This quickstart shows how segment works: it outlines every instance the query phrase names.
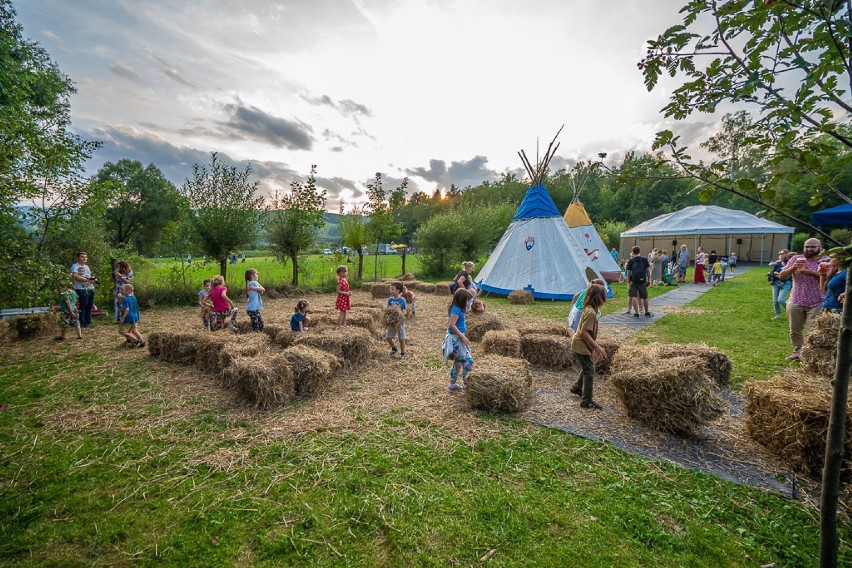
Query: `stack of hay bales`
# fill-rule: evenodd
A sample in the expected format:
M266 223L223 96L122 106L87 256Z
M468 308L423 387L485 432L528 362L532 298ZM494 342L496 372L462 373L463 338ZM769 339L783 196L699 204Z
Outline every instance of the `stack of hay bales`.
M509 357L522 358L521 343L521 336L519 332L515 330L490 330L485 333L482 340L482 349L484 353Z
M451 292L449 286L454 283L451 281L442 281L435 283L435 288L434 292L436 295L447 296L451 296L455 292Z
M489 313L482 314L467 314L466 319L467 330L465 334L470 341L480 341L488 331L506 329L502 321L497 315Z
M826 377L833 377L835 372L838 336L842 326L842 315L825 312L818 316L812 328L808 333L801 351L800 356L803 368L808 371Z
M244 339L229 333L206 333L200 335L197 342L196 367L202 372L217 375L221 373L224 369L223 365L220 359L221 352L229 345L236 343ZM154 348L151 339L148 338L149 350Z
M224 373L236 359L242 358L264 356L270 354L270 342L268 337L264 334L252 334L241 338L237 341L223 343L219 349L218 360L218 368L222 373L223 384L227 389L238 385L231 380L236 375Z
M293 382L295 393L301 396L311 396L322 390L328 383L332 375L340 366L340 360L334 355L307 345L294 345L284 350L283 354L292 370Z
M797 470L816 477L821 475L825 455L827 432L829 425L832 393L831 384L822 377L802 371L790 369L765 381L752 381L744 384L743 391L746 401L745 430L753 439L780 457ZM852 474L852 416L847 414L845 426L845 454L841 474L847 480ZM852 407L852 396L848 403Z
M200 340L205 334L191 333L182 333L160 332L149 334L148 342L149 352L151 355L165 362L191 366L196 364L197 360L198 347Z
M530 333L521 336L521 347L522 355L529 363L553 369L566 369L574 363L575 359L571 346L572 339L566 336L537 333Z
M234 385L242 397L257 408L266 409L278 407L291 402L295 399L295 391L293 375L287 358L280 354L265 353L260 355L234 357L224 371L224 379L227 384Z
M538 320L538 321L527 323L518 327L518 331L521 335L536 334L557 335L565 337L572 337L574 333L570 327L564 323L551 320Z
M433 294L436 293L438 286L435 284L423 282L416 281L414 282L407 282L405 283L408 288L416 291Z
M416 276L412 273L411 272L407 272L402 276L400 280L406 283L413 282L417 281Z
M303 333L296 333L292 345L307 345L332 354L340 359L343 365L347 367L364 363L370 356L370 348L373 342L373 338L368 331L360 328L345 327L347 328L329 328ZM276 342L280 344L277 337Z
M620 347L620 343L610 340L603 339L598 338L596 341L605 351L608 356L604 359L595 357L594 361L595 365L595 370L597 375L603 377L610 375L613 360Z
M47 337L55 334L58 330L58 316L55 311L46 312L24 315L16 317L12 320L11 326L16 329L18 339L29 339L39 337Z
M477 359L475 370L471 373L467 390L468 403L471 408L493 412L515 413L528 407L531 396L532 375L527 363L520 359L495 355L486 355Z
M282 331L288 330L290 329L289 325L284 325L271 323L269 324L265 324L263 329L263 333L267 335L270 339L270 340L274 341L275 337Z
M727 404L715 391L715 381L708 371L706 359L696 355L669 358L663 361L647 354L652 347L625 343L619 348L612 363L612 382L630 417L648 426L664 431L687 435L721 416L727 408Z
M521 304L525 305L533 303L533 298L532 293L528 290L519 290L511 292L508 296L508 302L511 304Z
M650 365L656 360L658 366L666 365L665 359L694 355L702 359L705 363L705 370L718 386L725 387L729 385L732 366L730 359L724 352L703 343L677 344L661 344L655 343L639 347L632 344L624 354L646 359Z

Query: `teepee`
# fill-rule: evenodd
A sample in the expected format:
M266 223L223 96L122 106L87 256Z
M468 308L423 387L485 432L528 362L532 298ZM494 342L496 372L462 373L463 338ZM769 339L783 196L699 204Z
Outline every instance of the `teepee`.
M574 237L599 273L609 282L618 282L620 278L620 269L611 255L594 227L590 218L579 198L580 191L591 174L594 166L581 163L576 166L571 179L573 197L564 215L564 219Z
M573 235L545 187L541 183L547 167L557 148L555 136L542 159L533 167L523 151L518 152L532 182L511 223L476 278L477 285L481 290L501 294L507 294L519 290L529 290L534 298L570 300L577 291L585 288L591 279L602 277Z

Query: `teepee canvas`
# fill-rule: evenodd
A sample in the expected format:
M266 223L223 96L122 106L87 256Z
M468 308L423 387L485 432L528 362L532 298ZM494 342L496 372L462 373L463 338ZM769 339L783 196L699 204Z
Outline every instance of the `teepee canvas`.
M521 157L533 182L519 207L515 216L476 279L477 286L484 291L505 294L520 290L530 290L534 298L570 300L576 292L585 288L591 279L602 277L573 235L549 194L541 182L549 161L556 149L552 142L544 158L534 169L521 151Z
M618 266L607 249L598 233L594 227L590 218L578 196L579 192L575 187L574 196L565 213L564 219L574 237L597 270L607 282L618 282L620 278L620 271Z

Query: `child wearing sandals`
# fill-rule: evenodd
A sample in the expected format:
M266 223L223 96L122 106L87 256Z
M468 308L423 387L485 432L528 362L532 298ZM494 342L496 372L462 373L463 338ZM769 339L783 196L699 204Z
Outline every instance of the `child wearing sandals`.
M146 345L138 329L138 323L140 320L137 301L133 293L133 286L130 284L124 284L120 287L121 299L121 308L119 333L126 338L127 342L130 347L143 347Z
M593 400L593 386L595 375L594 354L603 359L607 358L606 352L596 341L598 330L598 310L606 301L606 288L598 284L590 284L586 291L584 305L577 331L573 337L571 347L573 352L581 366L581 372L576 382L570 389L571 393L582 397L580 407L590 409L601 409L600 405Z

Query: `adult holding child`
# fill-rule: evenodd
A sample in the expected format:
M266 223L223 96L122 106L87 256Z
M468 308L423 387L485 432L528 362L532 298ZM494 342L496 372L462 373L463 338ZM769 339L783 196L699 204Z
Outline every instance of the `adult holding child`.
M133 276L132 270L128 262L121 260L116 263L113 271L111 277L114 287L113 299L114 315L114 321L119 322L121 315L121 303L120 299L121 293L121 287L125 284L132 284Z
M472 273L475 267L474 263L470 261L466 261L462 263L462 270L457 273L453 280L453 284L451 286L451 290L453 293L458 289L464 289L471 293L471 296L476 297L476 288L473 286Z
M792 361L800 360L800 352L806 333L817 316L822 310L825 295L820 288L820 281L819 264L829 258L821 256L822 244L817 238L811 238L805 241L802 254L793 256L789 258L784 268L777 274L781 280L793 279L792 291L786 307L788 316L791 342L793 346L793 353L785 359Z
M77 295L79 304L79 314L80 326L84 328L89 326L91 322L91 316L94 299L95 285L100 281L92 276L90 268L87 264L88 256L86 252L81 251L76 254L76 262L70 266L71 275L74 285L74 290Z

